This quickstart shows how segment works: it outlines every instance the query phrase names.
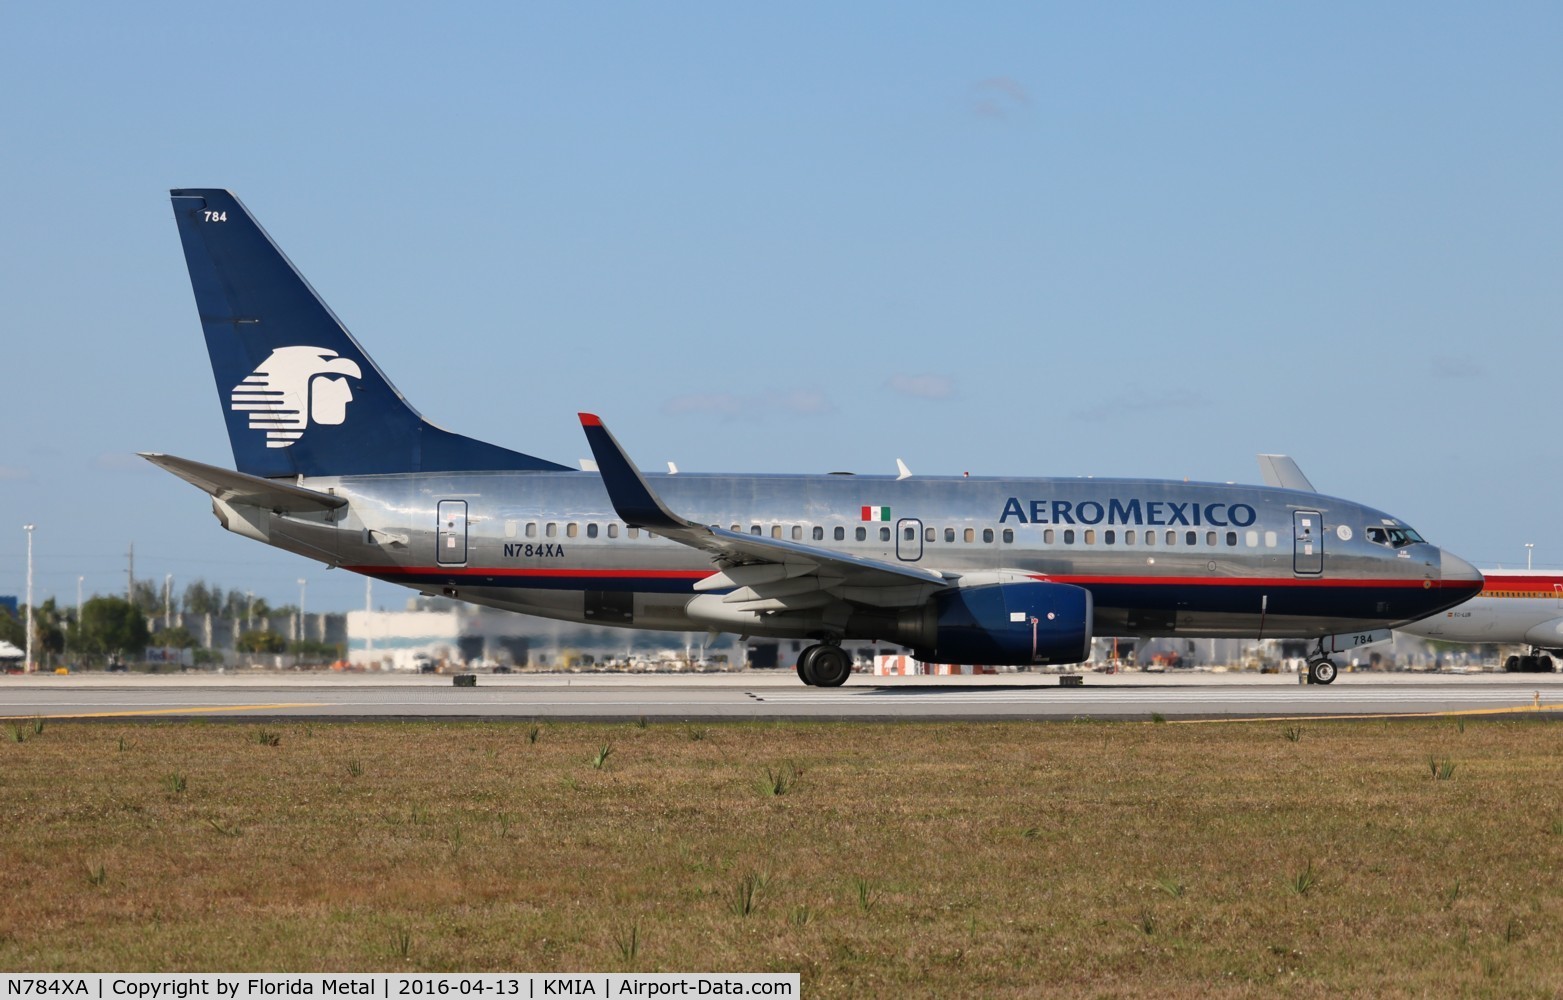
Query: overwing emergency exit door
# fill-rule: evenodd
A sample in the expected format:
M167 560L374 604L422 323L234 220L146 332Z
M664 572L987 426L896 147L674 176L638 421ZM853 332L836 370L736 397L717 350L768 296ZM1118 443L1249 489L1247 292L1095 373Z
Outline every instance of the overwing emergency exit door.
M467 502L462 500L445 500L438 503L437 562L442 565L457 565L467 563L467 533L468 527Z
M898 559L905 561L916 561L922 559L923 551L922 522L918 519L902 519L897 522L896 535L896 548Z
M1323 535L1321 514L1316 511L1300 511L1294 511L1294 574L1299 575L1321 575L1323 568Z

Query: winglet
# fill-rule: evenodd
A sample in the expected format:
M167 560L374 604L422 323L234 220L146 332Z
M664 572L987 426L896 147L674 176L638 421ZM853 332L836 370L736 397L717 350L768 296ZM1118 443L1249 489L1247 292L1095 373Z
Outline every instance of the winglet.
M670 530L691 527L691 523L672 513L653 492L645 479L597 415L580 412L579 417L607 492L617 514L627 525L652 530Z

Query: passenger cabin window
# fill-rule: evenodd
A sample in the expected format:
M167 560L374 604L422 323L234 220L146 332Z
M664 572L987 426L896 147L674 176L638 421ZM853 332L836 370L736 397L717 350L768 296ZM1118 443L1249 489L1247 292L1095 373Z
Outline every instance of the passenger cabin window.
M1109 529L1103 531L1104 540L1104 544L1109 545L1115 544L1116 535L1114 530Z
M1206 544L1213 547L1217 545L1217 532L1213 531L1207 531L1206 538Z
M627 538L633 540L639 537L639 529L635 527L627 527Z
M793 541L801 541L803 537L803 530L801 525L793 525L791 533Z
M558 531L558 527L556 523L549 522L545 526L544 532L545 537L552 538L557 537Z
M1124 532L1124 544L1129 545L1135 545L1136 531L1133 529L1126 529Z
M1165 533L1165 541L1166 545L1171 546L1175 545L1177 540L1177 532L1174 530L1167 530Z
M599 526L595 523L588 523L586 527L586 536L589 538L597 538L599 533Z
M619 533L619 527L617 523L610 523L607 527L607 537L611 539L613 538L617 538Z
M883 542L889 542L891 539L891 529L887 527L882 527L880 530L880 540Z
M984 528L982 534L982 539L984 543L992 543L994 540L994 531L990 528Z
M771 537L775 539L781 539L783 530L781 525L773 525L772 528Z
M843 541L845 538L845 529L841 525L834 528L833 538L837 541Z
M975 539L975 530L971 528L965 528L963 534L963 539L965 543L972 543Z
M1278 539L1275 531L1267 531L1264 533L1265 545L1268 548L1276 548Z
M528 538L535 538L537 534L537 526L536 522L528 522L524 527L524 535Z
M1147 546L1153 546L1156 544L1157 536L1156 530L1149 529L1144 531L1144 544Z
M566 537L571 538L576 538L578 535L578 524L574 522L571 522L566 525Z
M762 527L756 524L751 526L750 531L751 535L756 536L762 535Z
M732 524L729 529L734 533L741 533L742 529L740 525L736 524Z
M1228 531L1226 534L1226 545L1230 547L1235 547L1238 542L1238 537L1236 531Z
M822 526L815 526L812 530L812 539L816 541L820 541L824 540L824 530Z
M1043 540L1045 545L1054 545L1056 536L1055 529L1048 528L1043 531Z
M860 526L855 529L855 540L861 542L866 540L867 536L866 528Z
M1007 544L1014 542L1014 531L1010 528L1004 528L1002 534L1002 541Z
M1096 533L1095 529L1086 529L1084 532L1084 541L1086 545L1094 545L1096 542Z
M1185 545L1193 546L1198 544L1198 532L1191 530L1185 533Z
M504 534L506 538L515 538L517 535L518 525L516 521L512 520L506 520L504 526Z
M1245 532L1245 543L1247 547L1252 548L1257 547L1259 543L1259 532L1256 530L1249 530Z
M925 529L925 540L930 543L936 541L937 535L935 528L930 527Z
M1065 529L1063 532L1063 541L1065 545L1072 545L1075 541L1075 531L1072 529ZM1010 533L1006 528L1006 536ZM1006 537L1007 542L1009 537Z

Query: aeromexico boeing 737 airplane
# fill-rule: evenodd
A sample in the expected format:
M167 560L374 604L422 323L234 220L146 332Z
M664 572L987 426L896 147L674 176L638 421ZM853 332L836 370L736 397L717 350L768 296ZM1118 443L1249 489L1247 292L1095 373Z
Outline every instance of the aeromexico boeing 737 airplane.
M173 206L238 471L160 454L145 457L210 494L217 519L232 532L357 573L482 605L582 623L814 640L798 658L797 673L808 685L839 686L852 670L841 640L881 640L910 648L924 661L1016 665L1077 663L1089 658L1092 635L1297 637L1320 639L1309 672L1326 684L1336 672L1326 653L1453 606L1481 590L1481 574L1381 511L1313 492L1299 475L1265 487L1153 480L821 475L642 474L597 415L579 416L597 468L581 471L437 428L409 405L233 194L220 189L173 190Z

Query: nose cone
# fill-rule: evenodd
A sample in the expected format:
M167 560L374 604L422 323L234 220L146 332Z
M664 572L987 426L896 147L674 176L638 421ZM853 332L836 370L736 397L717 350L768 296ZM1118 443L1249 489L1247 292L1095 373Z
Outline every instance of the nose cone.
M1441 582L1441 589L1473 595L1480 592L1484 584L1484 579L1480 571L1471 564L1446 550L1440 550L1441 562L1440 570Z

